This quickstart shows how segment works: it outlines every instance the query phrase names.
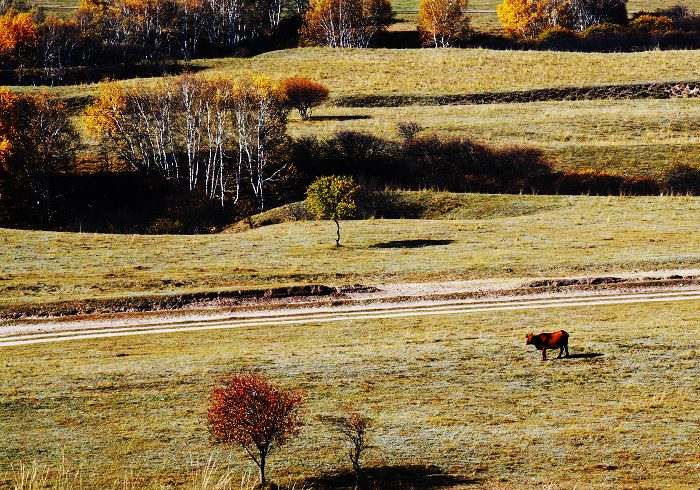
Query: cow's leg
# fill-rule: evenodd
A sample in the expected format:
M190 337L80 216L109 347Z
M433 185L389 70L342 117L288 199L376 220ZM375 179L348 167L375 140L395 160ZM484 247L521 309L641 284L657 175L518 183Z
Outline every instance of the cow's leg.
M568 347L568 338L566 342L564 345L564 346L566 353L566 358L568 358L570 357Z
M545 361L546 361L546 349L547 348L543 347L542 352L542 360Z
M560 359L562 356L564 351L564 347L563 344L560 348L560 351L558 357L557 355L557 359Z

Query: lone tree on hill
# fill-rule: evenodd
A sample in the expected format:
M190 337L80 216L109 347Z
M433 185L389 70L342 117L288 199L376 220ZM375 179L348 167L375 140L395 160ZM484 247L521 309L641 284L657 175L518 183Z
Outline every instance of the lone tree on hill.
M360 188L351 177L337 176L318 177L307 189L307 204L311 212L321 219L329 219L335 222L337 230L336 246L340 246L340 229L339 220L346 219L353 217L356 209L355 195Z
M240 374L227 374L221 380L221 384L212 389L207 416L208 425L213 441L219 444L227 444L234 443L242 446L259 468L260 484L264 488L266 484L265 466L267 457L272 449L284 445L290 437L297 434L301 425L299 414L302 399L300 394L283 390L260 375L245 372Z
M297 109L302 120L309 120L311 109L325 102L329 97L329 89L324 85L305 77L298 76L284 79L281 87L290 107Z

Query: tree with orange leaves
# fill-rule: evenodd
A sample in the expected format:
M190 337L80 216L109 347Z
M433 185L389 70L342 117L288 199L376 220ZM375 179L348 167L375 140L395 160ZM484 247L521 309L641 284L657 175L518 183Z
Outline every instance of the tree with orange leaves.
M0 167L4 167L12 153L12 142L18 137L18 133L16 125L19 116L18 112L19 108L19 97L13 92L7 89L0 88Z
M323 103L328 99L330 91L325 85L314 81L306 77L298 76L283 79L281 88L285 95L290 106L298 110L302 120L309 120L311 109Z
M418 29L424 44L431 45L435 47L449 47L454 45L464 38L469 31L469 18L466 12L468 5L468 0L421 0L418 16Z
M31 53L32 49L36 48L39 43L38 28L35 18L35 12L29 12L17 13L11 9L3 15L0 15L0 61L4 59L6 64L15 64L21 66L26 65Z
M533 39L548 29L559 28L581 31L591 26L606 22L621 24L627 23L626 0L505 0L497 7L497 13L506 33L514 37L525 39Z
M39 219L44 223L50 223L53 215L52 202L52 177L66 169L68 165L73 159L78 140L78 136L71 125L66 104L46 93L32 94L16 94L4 89L0 89L0 167L29 192L36 204L36 209Z
M220 383L212 389L207 416L207 422L212 439L215 443L227 445L236 444L242 447L259 468L260 484L263 489L266 485L265 469L267 458L271 451L285 444L291 436L297 435L301 424L300 413L302 398L299 393L287 391L274 384L262 376L245 372L240 374L231 373L222 377Z

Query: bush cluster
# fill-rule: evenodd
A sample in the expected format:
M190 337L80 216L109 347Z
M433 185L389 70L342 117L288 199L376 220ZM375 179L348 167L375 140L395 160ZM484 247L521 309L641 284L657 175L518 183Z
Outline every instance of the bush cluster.
M605 22L592 25L580 31L559 27L548 28L532 39L523 43L536 48L589 51L594 50L607 51L647 49L653 47L669 49L674 48L689 48L700 47L700 16L691 12L682 5L670 9L660 10L651 13L639 12L626 24Z

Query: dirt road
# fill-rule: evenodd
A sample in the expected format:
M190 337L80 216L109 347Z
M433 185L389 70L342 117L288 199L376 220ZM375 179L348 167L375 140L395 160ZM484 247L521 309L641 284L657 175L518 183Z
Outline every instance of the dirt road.
M482 299L432 300L401 302L390 302L288 309L280 308L265 310L234 312L214 312L176 317L124 317L83 321L17 325L0 328L0 348L43 343L137 335L149 335L262 326L271 327L295 324L316 324L358 320L476 313L547 308L561 308L604 305L661 302L690 301L700 301L700 287L691 289L638 292L603 291L592 294L587 291L556 296L551 294L526 297L509 297Z

